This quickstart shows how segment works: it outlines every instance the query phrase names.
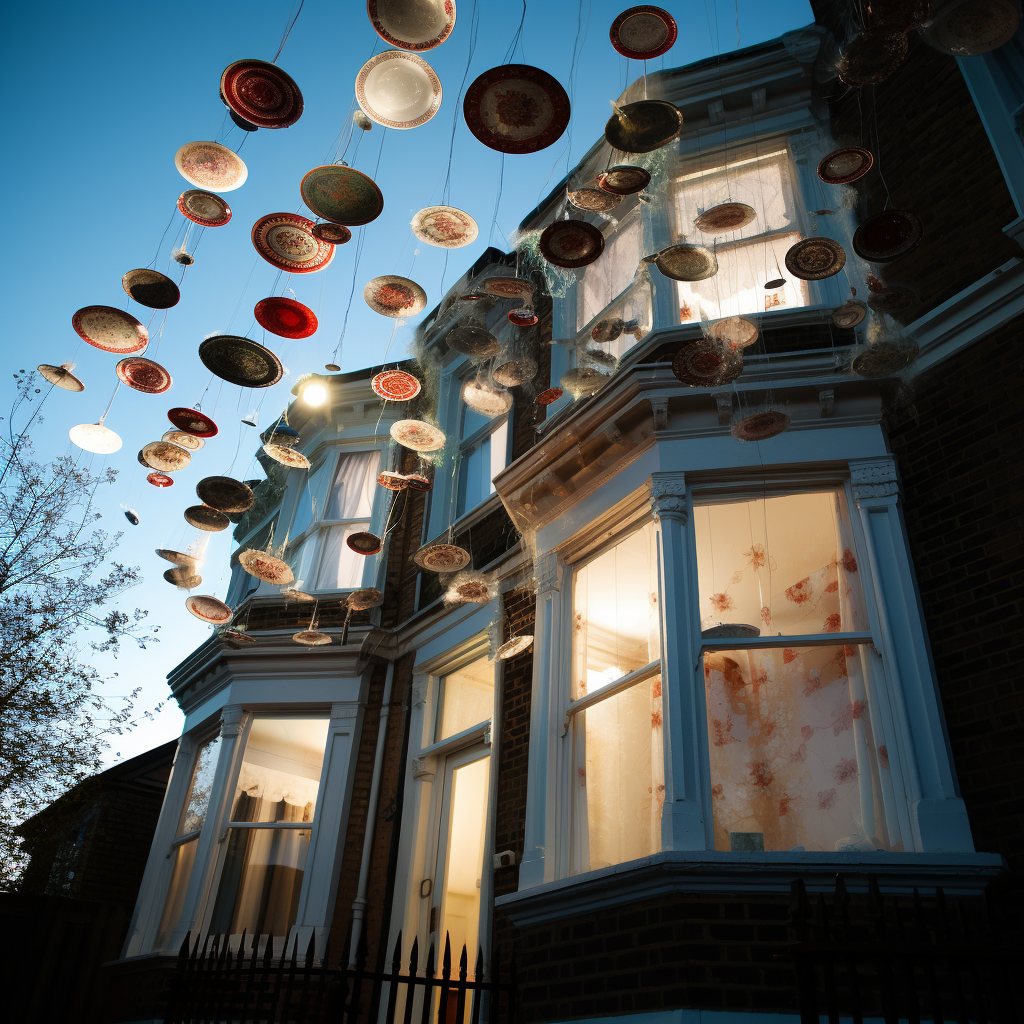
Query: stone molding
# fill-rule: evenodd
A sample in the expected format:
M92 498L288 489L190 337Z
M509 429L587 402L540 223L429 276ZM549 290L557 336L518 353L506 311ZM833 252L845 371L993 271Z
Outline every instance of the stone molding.
M895 460L891 457L860 461L851 461L849 465L852 491L858 503L864 500L898 498L901 493Z
M651 478L651 505L658 519L673 519L685 524L688 520L688 511L685 479L682 473L654 473Z

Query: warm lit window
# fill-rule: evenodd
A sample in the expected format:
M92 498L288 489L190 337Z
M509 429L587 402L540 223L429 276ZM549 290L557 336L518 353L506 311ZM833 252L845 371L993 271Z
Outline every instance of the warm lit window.
M573 762L570 782L573 793L572 856L573 872L591 870L657 853L661 844L661 814L664 792L657 560L654 524L647 524L573 572L571 716Z
M582 330L633 283L642 257L642 223L640 206L623 216L607 238L605 248L600 258L583 271L577 289L577 301L576 330Z
M505 467L507 459L507 443L508 417L504 416L491 420L460 402L462 418L460 431L461 447L458 477L456 515L461 516L481 503L494 491L493 478Z
M859 559L843 492L830 491L695 505L694 512L715 845L716 850L892 851L902 849L884 725L884 682L881 661L871 641ZM717 639L730 649L712 650Z
M676 227L687 242L713 248L720 266L716 275L704 281L678 284L681 323L700 321L703 313L711 320L732 315L762 313L777 309L800 307L809 304L807 283L791 276L785 266L785 253L801 237L798 230L794 189L788 151L776 145L766 144L759 153L749 150L729 154L728 164L708 158L675 180ZM745 203L756 211L756 220L742 228L717 237L698 231L694 222L701 213L725 202ZM766 292L765 283L781 276L786 285Z
M493 714L494 684L494 663L485 656L441 677L438 692L435 740L439 741L457 734L479 723L490 720Z

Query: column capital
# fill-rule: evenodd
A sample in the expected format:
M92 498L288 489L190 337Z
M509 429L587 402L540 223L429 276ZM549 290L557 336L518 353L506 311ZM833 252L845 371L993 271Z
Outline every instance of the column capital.
M891 454L880 458L850 461L849 465L852 491L859 507L868 504L894 504L900 495L900 486L895 459Z
M243 727L246 716L242 705L233 704L224 706L221 711L221 738L237 737Z
M652 507L659 520L672 519L684 524L688 521L688 512L685 477L682 472L672 472L668 473L653 473L651 477L651 499Z
M559 591L561 586L562 567L556 551L548 551L537 555L534 566L537 583L537 593L538 597L550 592Z

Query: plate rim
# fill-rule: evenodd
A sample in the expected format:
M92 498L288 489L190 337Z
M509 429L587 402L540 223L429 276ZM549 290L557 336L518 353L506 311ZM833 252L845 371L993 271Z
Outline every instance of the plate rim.
M232 218L231 208L223 198L216 193L206 189L196 187L191 189L184 190L179 196L176 202L179 212L194 223L204 227L217 227L226 225ZM214 198L223 204L225 214L224 218L219 220L211 220L207 218L201 218L186 211L183 201L185 197L194 193L200 193Z
M450 0L452 12L445 29L440 35L425 43L416 44L400 41L389 34L379 23L379 18L377 14L378 0L367 0L367 15L376 33L386 42L403 50L416 53L433 49L445 42L453 30L457 19L457 12L454 0ZM445 0L440 0L441 5L443 8Z
M575 269L589 265L599 259L605 248L605 240L602 232L596 227L588 222L578 219L572 219L555 221L548 225L541 234L538 243L542 256L552 265L565 269ZM600 241L595 254L585 259L554 261L549 254L551 237L567 224L572 225L575 230L583 229L584 233L593 235Z
M294 340L301 340L312 336L318 330L319 321L312 309L300 301L286 296L267 296L257 302L254 308L254 316L259 325L276 336ZM298 307L300 312L307 313L313 329L303 333L283 333L269 326L260 319L260 308L266 303L271 303L275 305L283 305L289 308Z
M250 233L252 242L258 254L268 263L278 269L291 273L313 273L324 269L334 260L335 246L317 239L312 232L314 222L298 213L278 212L261 216L253 225ZM288 261L272 250L266 243L260 244L259 237L264 226L269 222L280 217L282 223L288 223L306 232L317 245L317 256L306 265Z
M138 319L125 310L101 304L94 304L79 308L72 316L72 327L79 336L90 345L102 351L113 353L118 353L125 356L135 354L142 351L147 347L149 340L148 330ZM137 328L136 334L141 339L135 348L113 348L99 343L88 336L80 326L84 314L92 310L102 310L114 313L126 321L133 321Z
M385 127L400 130L407 130L420 126L433 118L439 109L442 101L443 89L440 79L430 64L412 50L399 49L387 50L375 55L363 64L357 73L355 81L355 97L360 108L372 121ZM387 60L403 59L421 66L431 83L432 94L429 109L412 121L406 122L395 121L382 116L371 108L365 96L365 81L369 74L378 66Z
M166 368L157 362L144 356L134 355L127 355L115 364L115 372L121 382L132 389L144 394L162 394L167 392L173 384L173 377ZM166 386L158 390L139 387L126 378L122 372L122 364L130 361L142 362L154 367L163 373L166 379ZM182 431L187 434L187 431Z
M182 154L189 146L204 145L212 146L229 154L237 162L241 173L238 181L231 185L223 187L217 191L224 192L233 191L241 187L247 179L248 169L244 161L231 149L212 140L195 140L181 145L176 152L174 159L175 167L186 181L193 185L195 189L203 191L215 191L210 187L202 184L189 177L182 168L181 159Z
M609 30L609 36L611 44L616 51L629 59L644 60L650 60L667 52L676 42L678 35L678 25L675 19L668 11L653 5L637 5L622 12L613 21ZM625 20L640 13L648 13L660 17L668 30L668 35L665 41L657 48L651 51L635 51L621 43L618 32Z
M220 80L220 94L226 105L241 117L260 128L271 129L287 128L297 122L304 110L304 100L300 89L294 79L275 64L255 58L247 58L232 62L223 71ZM245 65L251 68L270 69L270 77L279 76L285 83L293 98L292 109L294 115L287 118L273 118L260 115L256 112L237 109L229 97L229 93L225 88L229 73L240 65Z
M253 388L263 388L272 386L280 381L283 376L283 366L280 360L270 349L247 337L223 334L217 334L205 339L200 343L198 351L200 359L208 370L227 382L237 386ZM258 354L263 355L264 353L270 357L271 365L276 365L277 373L273 380L266 383L258 384L237 380L233 380L223 376L209 366L203 358L204 347L209 352L211 348L210 343L226 338L243 342L260 350Z
M300 184L300 195L304 203L314 214L322 219L351 228L363 226L373 221L383 212L384 204L384 199L382 191L376 181L371 177L358 169L337 164L323 164L310 169L302 178ZM357 176L364 179L370 183L379 198L379 207L373 215L364 220L344 220L334 216L329 217L310 204L306 191L306 183L310 176L323 170L331 170Z

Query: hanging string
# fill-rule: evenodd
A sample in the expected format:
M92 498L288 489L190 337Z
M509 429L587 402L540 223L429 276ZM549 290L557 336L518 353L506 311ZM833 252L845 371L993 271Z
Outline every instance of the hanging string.
M121 385L120 378L114 388L114 390L108 403L106 408L97 422L101 425L104 423L105 419L109 413L117 393Z
M153 258L147 266L147 268L155 268L162 246L167 234L170 229L177 211L176 204L162 234Z
M503 65L510 63L516 48L520 45L524 26L527 8L527 0L523 0L523 8L520 22L515 34L502 62ZM524 63L525 63L525 52L521 49Z
M450 205L450 187L454 144L456 132L459 121L459 114L462 109L462 99L472 61L474 56L478 38L479 16L477 0L473 0L473 4L470 16L470 28L467 51L466 63L456 100L449 143L449 150L447 172L441 194L441 205ZM442 294L443 292L443 274L442 276Z
M300 0L298 8L287 24L283 34L278 48L272 60L271 64L276 64L286 44L304 5L304 0Z

